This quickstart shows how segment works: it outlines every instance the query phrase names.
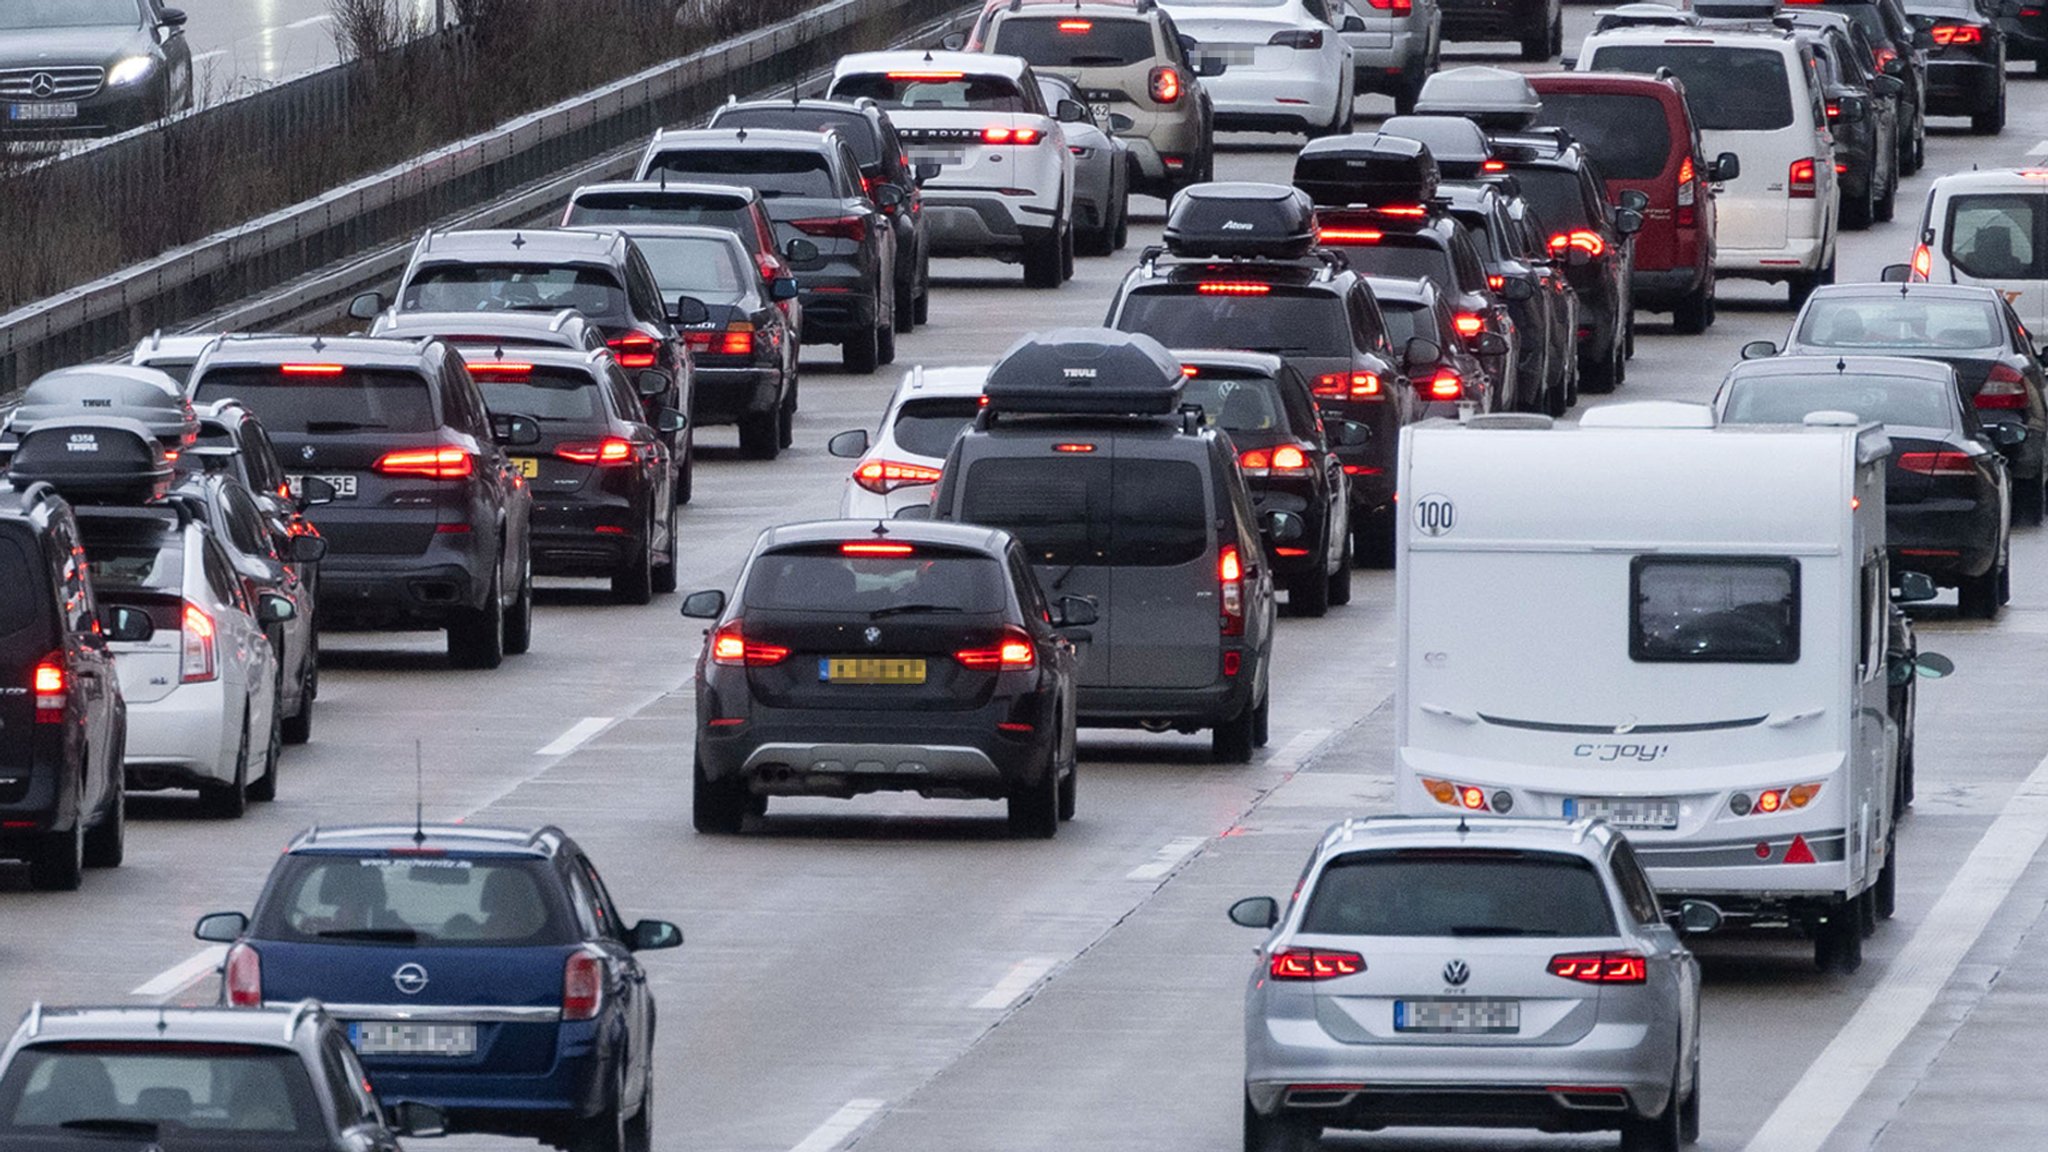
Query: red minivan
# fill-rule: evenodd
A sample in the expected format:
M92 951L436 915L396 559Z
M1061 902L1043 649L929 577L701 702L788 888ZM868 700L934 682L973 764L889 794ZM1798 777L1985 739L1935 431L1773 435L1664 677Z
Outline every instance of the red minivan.
M1712 182L1734 178L1737 162L1731 153L1710 162L1701 155L1699 139L1680 80L1666 76L1601 72L1531 75L1528 79L1543 100L1537 123L1568 129L1594 160L1612 203L1631 190L1648 196L1644 225L1634 238L1632 289L1637 309L1673 312L1675 329L1683 334L1703 332L1714 320L1715 215Z

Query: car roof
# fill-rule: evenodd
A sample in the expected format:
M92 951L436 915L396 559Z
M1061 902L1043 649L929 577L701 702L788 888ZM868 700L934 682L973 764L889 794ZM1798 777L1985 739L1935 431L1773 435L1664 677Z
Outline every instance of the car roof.
M1586 47L1597 47L1612 43L1710 47L1736 45L1758 47L1774 47L1789 51L1796 49L1796 36L1792 31L1765 23L1727 22L1704 23L1698 26L1625 26L1592 33L1586 39Z
M1618 837L1604 821L1596 819L1519 818L1440 816L1423 817L1383 815L1343 820L1326 831L1320 846L1326 853L1401 848L1458 848L1555 851L1596 859Z
M208 369L220 367L267 367L285 363L329 363L358 368L398 368L421 371L430 367L431 353L438 342L428 338L285 336L239 336L224 336L202 356L201 366Z
M1154 287L1182 287L1208 280L1249 280L1289 287L1322 288L1341 294L1355 275L1348 266L1334 268L1316 258L1284 261L1259 259L1221 260L1204 257L1161 257L1152 275L1147 276L1143 265L1136 272L1138 278L1129 285L1132 292Z
M131 354L131 362L141 364L164 359L184 359L196 356L223 333L177 334L166 335L159 331L140 341Z
M997 20L1036 17L1065 18L1073 14L1120 18L1150 19L1156 7L1147 0L1139 0L1135 3L1118 3L1113 0L1084 0L1078 3L1059 0L1023 0L1022 6L1006 3L995 11L994 15Z
M982 75L1001 75L1020 81L1029 65L1023 58L1009 55L952 51L922 51L913 49L846 54L839 59L834 69L834 76L895 71L918 71L922 72L957 71L969 76Z
M1192 349L1172 349L1172 354L1184 364L1198 367L1209 366L1253 372L1270 377L1278 377L1285 364L1284 358L1274 354L1241 350L1196 348Z
M1574 72L1531 74L1527 79L1539 93L1550 91L1562 93L1591 92L1654 95L1661 99L1679 96L1680 82L1669 76L1607 71L1591 72Z
M743 149L820 151L828 146L828 141L838 139L836 130L810 131L776 128L734 127L667 130L657 134L647 149L652 152L709 149Z
M499 263L542 264L582 261L610 264L617 262L627 241L623 233L602 226L582 228L488 229L429 232L416 248L416 259L426 262L457 261L483 257Z
M641 223L609 225L637 240L647 238L698 239L727 244L745 252L745 243L733 229L715 225L649 223Z
M1897 297L1925 296L1940 299L1966 299L2003 301L2003 295L1996 289L1981 285L1941 284L1922 282L1860 282L1844 284L1823 285L1815 290L1809 299Z
M1945 384L1952 383L1956 375L1954 367L1947 363L1917 358L1888 356L1807 354L1773 356L1736 362L1729 377L1743 379L1842 374L1866 377L1914 378Z
M576 309L564 308L553 312L477 311L440 312L428 311L402 312L385 311L375 323L377 338L428 337L454 341L470 337L508 336L542 338L562 335L571 329L589 324L587 318Z
M2010 168L1958 172L1939 176L1934 183L1934 191L1941 192L1988 190L2012 191L2021 190L2048 193L2048 168Z
M941 521L920 521L856 519L799 522L774 527L762 532L756 550L848 541L887 541L962 548L1000 554L1008 541L1008 534L1001 530L984 526Z
M741 204L760 200L759 192L748 186L692 182L670 179L652 179L643 181L614 181L580 186L570 196L572 203L587 195L611 193L670 195L680 198L725 199Z
M424 823L316 826L297 836L286 849L288 854L425 854L551 857L560 850L568 838L553 825L525 828L473 824Z
M593 373L593 379L601 379L605 368L616 362L608 350L582 350L551 346L520 346L509 350L476 344L456 345L456 350L467 364L509 361L513 363L558 368L565 368Z
M913 367L907 372L899 384L898 392L900 399L964 397L981 395L992 365L929 367L920 364Z
M302 1027L325 1019L324 1009L314 1000L305 1000L291 1006L248 1008L89 1005L53 1006L36 1003L25 1014L13 1038L17 1044L28 1045L93 1040L232 1043L291 1050Z

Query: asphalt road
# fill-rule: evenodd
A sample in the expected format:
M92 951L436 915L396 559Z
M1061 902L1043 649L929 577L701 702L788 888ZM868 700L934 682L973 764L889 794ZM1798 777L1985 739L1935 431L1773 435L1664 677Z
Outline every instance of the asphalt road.
M0 1019L10 1020L30 1002L209 1000L212 956L188 935L200 912L248 907L283 843L308 824L411 817L417 740L429 817L563 825L592 851L627 915L675 919L688 942L648 960L660 1003L658 1148L748 1152L1066 1152L1097 1149L1225 1152L1238 1146L1241 990L1256 936L1224 920L1235 896L1287 891L1316 833L1340 816L1386 809L1392 736L1392 579L1361 571L1353 603L1320 621L1284 620L1278 637L1271 747L1251 767L1209 764L1206 739L1084 731L1079 817L1051 843L1007 840L999 804L878 797L851 802L777 800L768 819L741 838L702 838L689 831L690 668L702 636L668 596L643 609L610 606L595 583L546 583L532 652L491 673L450 671L436 636L329 636L313 744L287 752L279 799L232 823L208 821L175 795L133 802L128 863L71 895L31 894L18 871L0 870ZM2032 1035L2048 986L2038 936L2048 879L2037 853L2048 827L2048 688L2038 674L2048 621L2048 537L2015 532L2013 603L1997 623L1959 622L1946 600L1917 611L1923 648L1951 655L1959 672L1921 690L1918 805L1902 827L1899 916L1879 929L1857 976L1819 976L1800 942L1706 942L1704 1150L2036 1148L2048 1126L2048 1092ZM685 512L684 589L726 586L761 527L833 513L846 465L823 452L830 433L875 422L896 374L840 375L829 351L807 362L795 449L773 464L739 460L729 430L709 431L695 501ZM943 263L930 326L902 340L898 365L984 363L1031 328L1095 323L1140 245L1157 239L1161 204L1145 200L1125 254L1081 261L1078 279L1055 292L1025 291L1013 267L977 262ZM1743 341L1783 336L1785 290L1732 283L1709 335L1681 338L1646 317L1621 399L1706 399ZM1855 280L1907 255L1927 183L1938 173L2048 153L2047 84L2016 74L2006 134L1986 141L1944 120L1923 174L1905 183L1898 222L1843 237L1840 272ZM1405 1132L1330 1143L1379 1150L1604 1148L1600 1138ZM211 10L234 10L250 44L320 0L191 0L196 37ZM1235 137L1218 175L1283 180L1297 140ZM467 1137L438 1143L452 1150L517 1146ZM1569 653L1529 675L1569 675ZM1574 44L1590 15L1573 10Z
M179 0L189 18L186 31L194 56L195 100L203 104L274 83L306 71L335 63L338 59L329 0ZM403 0L429 21L434 17L436 0Z

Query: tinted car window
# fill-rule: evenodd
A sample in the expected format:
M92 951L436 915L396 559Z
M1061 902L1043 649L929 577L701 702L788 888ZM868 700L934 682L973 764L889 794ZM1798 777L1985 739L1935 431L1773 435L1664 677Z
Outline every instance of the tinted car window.
M1604 176L1615 179L1642 180L1654 178L1664 171L1670 152L1670 133L1663 104L1651 96L1584 92L1547 92L1543 97L1537 123L1566 128L1598 163Z
M1775 377L1738 380L1732 384L1722 420L1732 423L1801 423L1808 413L1826 410L1849 411L1864 419L1886 424L1949 429L1954 423L1955 391L1943 382L1927 380L1841 376L1833 375L1797 378Z
M16 531L0 532L0 637L10 636L28 627L47 621L48 586L46 577L39 578L40 559L32 543L24 539Z
M1382 297L1381 302L1382 312L1386 320L1389 339L1397 346L1403 346L1409 339L1418 337L1435 342L1441 338L1436 328L1436 319L1431 309L1424 303L1389 299Z
M693 201L675 193L604 192L581 195L572 205L567 217L568 223L575 226L615 223L646 223L714 226L738 230L752 226L751 215L745 203L722 197L713 200Z
M1199 348L1227 348L1313 356L1346 356L1350 354L1350 329L1341 297L1326 293L1273 293L1260 295L1204 295L1191 291L1139 291L1128 296L1116 324L1122 331L1146 333L1168 347Z
M88 573L96 588L182 592L184 564L183 536L166 521L118 519L110 517L87 517L79 523L86 548Z
M1515 173L1524 194L1548 224L1560 232L1578 229L1591 229L1597 227L1588 210L1580 174L1570 169L1531 166L1515 168Z
M967 476L961 520L1004 528L1017 536L1033 563L1135 566L1172 566L1193 560L1206 553L1208 521L1200 471L1194 464L1174 461L1080 459L994 458L976 461Z
M261 416L270 431L296 435L349 434L359 432L429 432L439 426L427 382L413 373L354 369L320 375L286 375L274 369L227 369L206 374L193 394L196 404L232 397L242 400Z
M907 451L922 456L938 458L946 456L960 432L972 422L980 409L979 397L915 399L905 402L898 411L893 428L894 440Z
M879 163L882 159L879 134L863 113L851 110L799 106L790 107L765 107L741 108L720 112L714 121L717 128L752 127L821 132L827 130L838 130L851 147L859 163L864 167Z
M1972 349L2004 344L1999 313L1991 301L1963 299L1939 299L1891 294L1867 297L1825 297L1811 301L1797 338L1803 344L1827 347Z
M1234 432L1286 430L1288 423L1272 380L1259 378L1226 378L1213 375L1199 374L1186 382L1182 403L1202 408L1204 423Z
M1950 199L1943 251L1962 273L1977 279L2030 279L2043 277L2040 244L2040 219L2048 198L2034 193L1958 195Z
M1631 564L1631 658L1641 662L1797 662L1799 649L1799 565L1792 559L1637 557Z
M387 940L420 946L531 945L569 942L573 936L543 860L454 857L416 858L314 854L289 856L253 932L258 938L297 941L338 940Z
M641 237L636 239L646 258L661 295L668 301L681 294L695 295L707 302L728 302L743 294L750 282L759 273L744 260L742 253L728 241L689 237Z
M628 314L626 295L618 275L611 269L588 266L564 266L466 264L458 265L430 265L420 270L405 288L400 301L401 311L458 312L481 311L555 311L574 308L596 323L616 325L625 321Z
M1790 126L1793 121L1793 101L1783 55L1771 49L1660 44L1600 46L1590 64L1591 70L1651 73L1665 66L1683 82L1696 127L1703 130L1768 131Z
M0 1132L54 1136L67 1123L98 1120L153 1122L163 1128L166 1146L178 1145L180 1129L206 1133L205 1147L268 1149L279 1136L324 1137L324 1122L309 1076L296 1053L253 1045L182 1042L175 1045L146 1042L79 1042L31 1047L18 1053L0 1084Z
M485 370L480 374L479 385L489 410L494 413L527 416L543 421L599 422L607 415L598 391L602 385L587 372L537 366L526 376L503 377Z
M738 183L755 189L765 200L784 196L834 198L838 192L827 155L816 151L737 147L691 149L658 155L649 172L667 171L671 176L713 183Z
M1491 936L1605 936L1614 933L1613 911L1599 876L1590 862L1575 856L1550 853L1491 852L1357 851L1337 857L1324 868L1306 907L1301 929L1305 933L1362 936L1420 937Z
M969 110L1011 112L1031 111L1030 103L1018 85L1006 77L992 76L965 77L956 79L919 79L908 76L896 77L886 74L847 75L834 83L832 96L843 99L872 98L887 109L936 110Z
M1000 563L996 559L975 553L917 547L902 555L847 555L837 543L820 548L772 552L754 561L742 601L748 609L802 610L861 613L910 605L931 606L934 610L976 613L999 612L1007 603ZM849 546L891 548L899 545L862 541Z
M1417 239L1408 242L1392 241L1388 238L1371 245L1344 248L1354 268L1365 274L1375 276L1425 279L1447 288L1455 285L1456 277L1450 252L1432 242Z
M1035 66L1063 68L1121 67L1151 60L1154 54L1151 26L1144 21L1120 19L1036 18L1010 20L997 25L989 52L1022 57Z

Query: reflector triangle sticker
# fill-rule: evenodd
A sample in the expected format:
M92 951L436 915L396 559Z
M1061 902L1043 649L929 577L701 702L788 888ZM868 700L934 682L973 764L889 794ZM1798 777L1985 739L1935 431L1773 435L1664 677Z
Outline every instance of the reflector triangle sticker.
M1816 862L1815 856L1802 835L1796 835L1786 852L1783 862L1789 864L1811 864Z

